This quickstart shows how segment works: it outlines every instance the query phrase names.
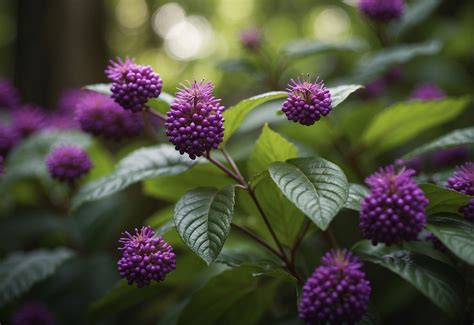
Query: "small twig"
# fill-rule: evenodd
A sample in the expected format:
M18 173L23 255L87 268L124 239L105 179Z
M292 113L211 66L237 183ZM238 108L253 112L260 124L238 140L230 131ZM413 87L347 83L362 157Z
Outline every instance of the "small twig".
M282 257L280 253L273 248L265 241L252 231L242 226L240 226L234 223L232 223L232 227L233 227L254 240L263 246L275 255L281 259L282 259Z
M296 260L296 252L300 245L303 240L304 237L310 226L310 220L306 218L299 232L295 242L292 247L291 250L290 254L291 260L292 265L295 266Z
M153 109L149 107L147 107L147 111L158 118L164 122L166 122L166 115L162 114L163 113L158 112Z
M205 158L212 163L217 167L220 169L230 177L235 180L240 184L240 180L238 176L236 175L229 169L223 164L219 161L211 157L210 152L206 152L204 155Z

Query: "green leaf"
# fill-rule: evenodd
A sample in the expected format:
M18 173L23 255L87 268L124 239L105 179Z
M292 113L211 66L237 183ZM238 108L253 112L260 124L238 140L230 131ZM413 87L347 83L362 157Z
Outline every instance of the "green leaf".
M363 199L369 192L368 188L362 185L356 184L352 184L352 182L349 186L348 198L344 206L345 208L353 210L358 211L360 210L360 206Z
M324 42L316 40L303 39L294 41L286 45L283 49L283 54L291 58L297 58L328 52L359 52L367 48L367 43L360 39L350 39L343 42Z
M0 263L0 306L4 305L13 299L28 291L34 284L43 280L52 275L58 267L68 259L73 256L73 252L65 248L58 248L54 250L45 250L41 249L28 252L15 252L10 255Z
M429 218L426 228L432 232L443 244L457 256L469 264L474 266L474 224L466 220L452 216L446 215L438 215Z
M431 15L434 10L438 7L442 0L418 0L413 4L408 7L405 12L400 21L395 24L391 25L390 33L395 36L399 36L422 22Z
M219 254L230 231L235 201L235 194L234 187L229 186L220 190L213 188L198 188L187 193L177 202L174 213L174 220L177 231L183 241L190 249L204 260L207 264L211 264Z
M460 98L450 98L442 100L432 101L413 101L396 104L378 114L369 126L361 139L365 144L372 147L375 152L382 152L402 144L418 135L422 132L428 129L453 119L461 113L469 102L471 98L465 97Z
M94 182L87 184L81 188L72 201L72 208L75 209L85 202L98 200L124 189L134 183L139 182L145 179L156 177L162 175L172 175L182 173L193 165L196 162L181 155L170 145L160 145L152 147L143 148L133 152L119 162L116 169L113 173Z
M235 181L227 176L219 169L215 165L206 163L199 163L181 174L169 176L160 176L153 179L147 180L143 183L144 191L147 195L161 199L171 201L176 201L187 192L194 188L204 185L211 187L221 188L235 183Z
M321 158L303 158L290 160L286 163L278 162L272 163L269 168L270 175L276 184L288 199L292 202L316 224L321 230L326 230L332 220L343 206L347 200L349 187L346 177L341 169L333 163Z
M223 114L225 120L224 127L225 128L224 135L224 139L223 144L229 140L231 136L235 133L242 123L249 112L255 108L265 103L273 100L287 97L287 92L279 91L275 91L262 94L243 100L237 104L225 110Z
M353 93L358 90L362 88L364 88L364 86L360 85L340 85L342 86L338 86L329 88L331 94L332 102L332 107L334 108L340 104L346 99Z
M460 208L467 205L469 201L469 197L459 192L432 184L421 184L420 186L423 191L429 200L429 204L426 209L427 214L431 215L442 212L458 214Z
M384 49L366 57L360 61L355 70L355 78L358 82L365 83L374 79L392 66L405 63L418 56L435 54L439 52L441 48L441 43L438 41L427 41L429 42L415 44L403 45Z
M95 84L87 85L84 87L84 89L96 92L101 93L108 96L112 94L111 89L110 91L111 85L111 83L97 83L99 84Z
M439 150L458 146L463 145L467 145L474 144L474 127L469 127L471 128L467 128L453 131L437 139L414 150L406 154L403 158L409 158L419 156L431 152Z
M360 255L362 259L379 265L395 273L411 284L424 295L453 318L458 318L462 315L464 302L462 294L463 290L463 283L456 271L447 265L439 261L423 255L400 249L396 247L387 247L383 245L374 246L368 241L361 241L353 247L354 252Z
M265 124L262 129L261 135L257 140L248 161L247 168L249 175L255 176L266 170L271 163L275 161L285 161L291 158L294 158L298 156L297 148L291 143L276 132L269 128L268 124Z
M254 64L250 61L246 59L226 59L228 60L223 60L219 62L218 61L217 68L229 72L240 72L238 71L253 72L255 69L255 64Z
M249 325L254 324L258 324L265 311L274 303L274 295L281 280L277 279L271 280L263 276L256 276L255 273L261 271L261 268L253 266L241 266L241 267L224 271L210 280L200 289L195 292L181 314L178 324L244 324Z

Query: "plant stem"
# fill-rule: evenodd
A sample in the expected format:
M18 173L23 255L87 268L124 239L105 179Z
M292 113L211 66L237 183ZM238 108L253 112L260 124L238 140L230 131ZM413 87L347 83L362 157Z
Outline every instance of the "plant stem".
M151 114L155 116L164 122L166 121L166 117L165 115L161 113L156 111L149 107L147 107L147 111Z
M233 227L254 240L267 249L275 255L281 259L282 259L282 257L280 253L273 248L265 241L252 231L242 226L240 226L234 223L232 223L232 227Z
M298 236L296 240L291 249L291 253L290 256L292 265L295 267L296 259L296 252L302 241L305 235L308 230L310 225L310 221L306 218L298 234Z
M329 226L326 231L323 231L323 236L324 234L325 238L329 245L330 246L333 248L338 248L338 246L337 241L331 228Z
M240 184L246 187L248 187L248 185L235 162L234 161L230 156L224 147L223 146L222 151L224 156L227 161L228 161L234 172L237 176L239 179Z
M217 167L220 169L230 177L235 180L240 184L245 186L246 188L246 184L242 184L240 179L236 174L235 176L234 172L229 169L223 164L219 161L211 157L210 152L208 152L204 154L205 158L212 163Z

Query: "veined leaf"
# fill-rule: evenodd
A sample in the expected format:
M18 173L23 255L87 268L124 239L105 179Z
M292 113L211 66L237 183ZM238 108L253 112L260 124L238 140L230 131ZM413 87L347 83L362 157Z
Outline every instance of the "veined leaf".
M34 284L45 279L54 273L59 266L69 258L73 256L73 252L65 248L60 248L53 250L43 250L41 249L29 252L15 252L0 263L0 306L4 305L13 299L28 291Z
M291 158L295 158L298 154L297 149L294 145L277 133L269 128L268 124L265 124L263 128L260 136L257 140L248 161L247 168L248 172L251 176L255 176L266 170L271 163L275 161L285 161Z
M362 88L364 88L365 87L361 85L357 85L353 84L355 85L343 85L329 88L331 94L332 104L332 108L334 108L340 104L346 99L353 93L358 90Z
M444 212L458 214L460 208L468 204L469 200L469 197L459 192L432 184L421 184L420 186L423 191L429 200L429 204L426 209L427 214L431 215Z
M132 184L148 178L152 178L162 175L175 175L183 172L192 166L196 162L181 155L170 145L159 145L153 147L143 148L133 152L119 162L115 171L110 175L88 184L82 187L73 199L72 204L73 209L88 201L94 201L110 195L124 189Z
M403 158L409 158L419 156L424 154L442 149L464 145L473 144L474 142L474 127L456 130L437 139L414 150L406 154Z
M458 217L446 215L437 215L429 218L426 228L432 232L443 244L457 256L471 265L474 265L474 224L464 219Z
M450 98L442 100L430 101L413 101L396 104L378 114L369 126L361 139L365 144L373 147L373 151L382 152L388 150L401 144L415 137L423 131L448 121L459 115L464 109L470 100L467 96L460 98Z
M363 199L369 192L368 188L362 185L356 184L351 184L353 183L349 184L349 191L347 200L344 206L345 208L353 210L358 211L360 210L360 206Z
M349 186L346 177L341 169L336 165L328 161L321 158L302 158L290 160L286 163L278 162L272 163L269 168L270 175L276 184L289 200L304 213L322 230L326 230L332 220L347 201Z
M177 231L183 241L190 249L204 260L207 264L211 264L215 260L219 254L230 231L235 201L235 196L234 187L229 186L220 190L213 188L198 188L187 193L177 202L174 212L174 220Z
M459 318L462 313L464 303L462 294L463 290L463 283L456 271L447 265L439 261L426 256L414 253L407 250L401 250L396 247L387 247L383 245L374 246L368 241L361 241L352 248L362 259L379 265L395 273L411 284L424 295L453 318Z
M343 42L324 42L316 40L307 39L303 39L294 41L286 45L283 50L283 54L289 57L293 58L297 58L302 57L328 52L358 52L367 48L367 43L359 39L350 39Z

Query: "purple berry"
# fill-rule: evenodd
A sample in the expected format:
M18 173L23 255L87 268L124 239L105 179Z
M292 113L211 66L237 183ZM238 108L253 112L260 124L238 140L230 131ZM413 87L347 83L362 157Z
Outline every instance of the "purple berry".
M388 245L401 243L403 241L416 240L423 227L426 223L426 213L425 208L428 204L428 200L423 192L412 178L415 173L412 169L402 169L396 173L394 166L391 165L381 169L366 179L366 183L370 188L371 192L363 200L361 206L359 225L364 237L371 240L374 245L380 242L384 243Z
M195 81L187 87L184 85L179 89L167 115L165 126L167 135L170 141L181 154L187 153L192 160L207 153L212 149L217 149L224 136L224 119L222 114L225 108L220 104L220 99L216 99L213 95L213 83L204 81L198 82Z
M312 125L322 117L328 115L332 109L332 101L330 91L324 85L323 81L317 80L313 83L299 78L295 81L293 78L288 86L288 98L283 104L282 111L284 112L288 119L303 125Z
M119 57L116 62L111 60L109 65L105 72L107 76L112 82L111 90L112 94L111 97L126 110L137 112L145 110L147 101L151 98L156 98L160 95L163 83L162 79L160 78L159 74L155 73L150 66L139 65L127 57L123 62Z
M469 156L469 150L464 147L451 147L453 148L443 149L436 152L432 155L432 162L435 167L442 167L454 165L468 160Z
M446 97L446 94L437 86L433 84L427 83L425 83L417 86L412 93L410 98L425 101L442 99Z
M84 132L90 133L96 136L100 136L117 141L139 135L143 128L143 123L142 116L123 109L108 96L94 92L84 92L76 107L75 117Z
M30 302L23 305L17 310L13 316L11 323L13 325L51 325L55 324L53 316L44 303L38 302Z
M119 242L123 245L118 249L123 253L117 264L119 273L121 278L126 278L131 286L134 282L140 287L149 285L152 280L159 281L163 281L167 273L173 271L176 267L175 255L171 246L160 236L156 237L154 232L150 226L144 226L140 230L136 229L133 235L128 232L124 232Z
M18 138L17 134L13 128L8 127L0 125L0 156L6 157L7 155L17 142Z
M259 29L255 28L247 28L249 29L245 29L240 32L240 40L242 45L246 50L251 51L258 51L262 45L263 37L262 33Z
M457 167L453 175L448 179L447 183L447 187L454 190L462 193L469 196L474 196L474 162L467 162L463 165ZM464 214L465 218L469 220L474 222L474 198L471 198L468 205L460 209L460 212Z
M20 96L17 90L8 79L0 79L0 108L4 108L13 109L19 106L20 104Z
M399 20L403 14L404 8L404 0L358 0L358 7L360 12L361 12L373 21L386 23L395 20Z
M88 173L88 172L92 167L92 163L87 154L83 149L74 145L60 145L55 147L46 158L46 167L51 177L63 182L67 182L72 183L82 176Z
M30 104L26 104L12 112L12 123L16 133L21 138L25 138L32 134L37 132L43 129L46 125L47 119L45 114L41 108Z
M322 265L316 268L314 272L308 279L303 287L299 308L299 317L308 324L343 324L341 323L353 324L359 321L367 311L371 292L370 282L366 280L365 273L361 270L362 264L359 259L346 249L342 250L332 250L326 253L321 260Z

